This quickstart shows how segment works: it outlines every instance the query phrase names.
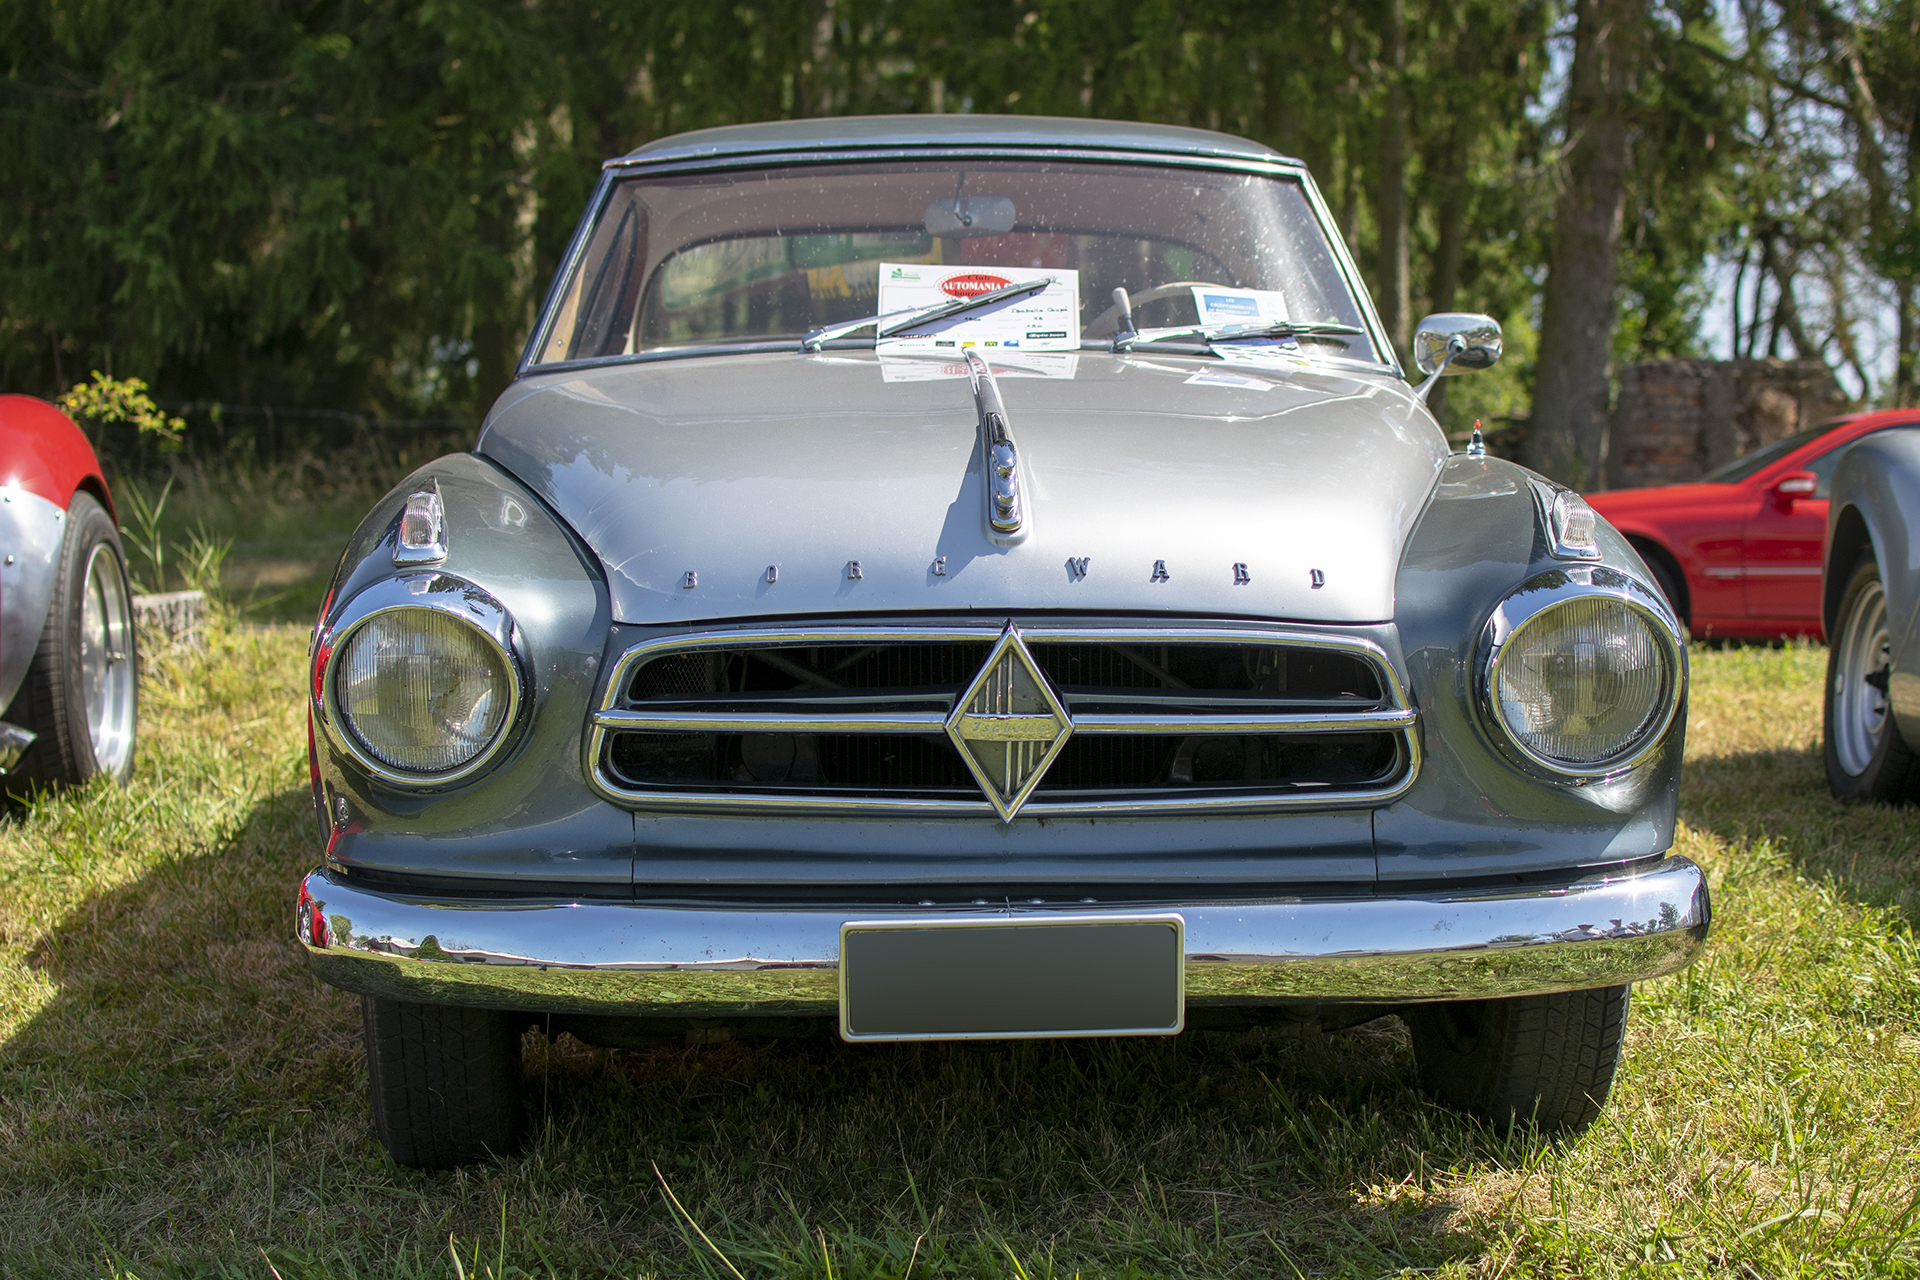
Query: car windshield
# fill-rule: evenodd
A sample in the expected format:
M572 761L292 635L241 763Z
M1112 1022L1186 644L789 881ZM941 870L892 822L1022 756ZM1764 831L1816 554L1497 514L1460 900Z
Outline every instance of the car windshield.
M1844 424L1843 421L1830 421L1792 434L1710 472L1701 479L1703 483L1736 483L1749 478L1809 442Z
M1350 327L1361 332L1303 335L1304 351L1385 363L1367 333L1361 310L1300 180L1157 165L957 158L798 165L747 171L635 177L617 183L593 224L585 251L545 322L533 365L617 357L688 347L761 346L879 313L902 294L883 291L880 268L982 268L959 282L979 291L1015 280L1053 275L1065 324L1051 333L1069 343L1109 341L1124 325L1113 290L1128 290L1135 327L1186 325L1246 308L1248 317ZM844 342L875 343L871 327Z

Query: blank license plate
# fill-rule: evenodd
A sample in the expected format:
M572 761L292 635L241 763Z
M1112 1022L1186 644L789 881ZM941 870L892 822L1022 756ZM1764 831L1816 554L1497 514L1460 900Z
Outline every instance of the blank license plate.
M848 1041L880 1041L1178 1034L1184 1026L1184 921L1176 915L1060 919L991 917L933 921L848 922L841 929L840 966L841 1035Z

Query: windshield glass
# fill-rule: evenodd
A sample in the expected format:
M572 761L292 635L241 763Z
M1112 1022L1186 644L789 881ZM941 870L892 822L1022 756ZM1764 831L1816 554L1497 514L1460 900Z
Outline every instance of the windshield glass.
M592 228L587 250L556 304L533 364L617 357L676 347L797 341L809 331L882 311L881 263L1053 272L1076 293L1080 340L1106 342L1121 326L1112 290L1128 289L1136 328L1190 324L1200 318L1195 285L1245 291L1246 304L1297 322L1364 326L1360 310L1298 180L1162 166L1027 160L933 159L791 166L752 171L631 178L618 183ZM1309 350L1380 362L1369 337L1337 334L1301 339ZM851 340L872 344L871 328Z
M1794 433L1709 473L1702 478L1702 483L1736 483L1749 478L1800 447L1843 424L1843 421L1832 421Z

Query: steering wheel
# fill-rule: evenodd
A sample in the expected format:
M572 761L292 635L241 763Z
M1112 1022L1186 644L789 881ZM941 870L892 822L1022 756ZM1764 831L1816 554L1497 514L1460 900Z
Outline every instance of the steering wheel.
M1129 303L1136 308L1145 304L1184 293L1194 287L1218 287L1217 282L1203 281L1177 281L1153 287L1136 294L1129 294ZM1109 336L1118 331L1119 307L1116 302L1083 327L1083 335L1094 338Z

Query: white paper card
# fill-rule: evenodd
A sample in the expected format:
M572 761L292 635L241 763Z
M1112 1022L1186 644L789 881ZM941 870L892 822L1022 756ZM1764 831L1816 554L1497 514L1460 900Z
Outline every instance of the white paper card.
M1260 324L1285 322L1290 318L1283 294L1279 291L1230 289L1221 287L1195 285L1192 290L1200 324L1209 326L1217 324Z
M1078 353L1048 353L997 349L982 352L995 378L1048 378L1072 380L1077 370ZM884 383L930 381L970 376L967 364L954 352L934 352L915 354L883 350L880 363Z
M955 351L968 346L1027 351L1078 351L1080 339L1078 271L1064 269L893 264L879 263L879 311L884 314L970 297L1009 285L1053 277L1057 282L1038 294L1015 298L984 309L922 325L876 343L880 352Z

